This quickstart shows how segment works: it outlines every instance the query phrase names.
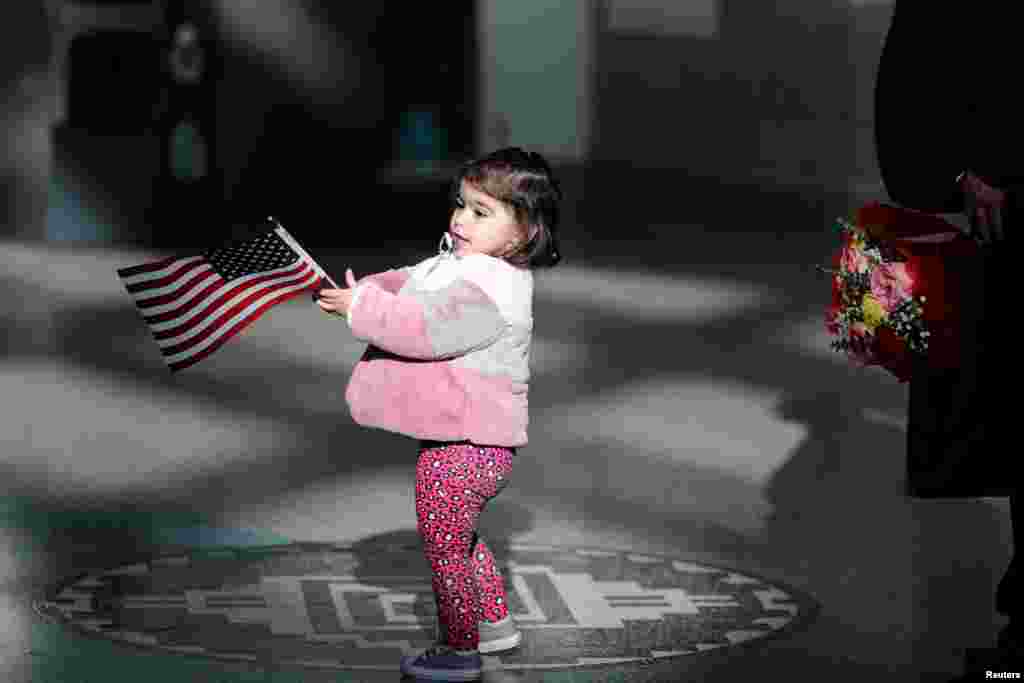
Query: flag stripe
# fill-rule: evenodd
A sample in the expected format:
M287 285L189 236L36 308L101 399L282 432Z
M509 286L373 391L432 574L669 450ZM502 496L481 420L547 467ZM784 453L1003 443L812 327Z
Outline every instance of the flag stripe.
M181 272L178 279L159 287L147 288L141 288L137 285L135 290L128 290L138 304L139 303L165 296L173 298L182 290L183 283L187 284L191 279L184 279L191 274L191 278L200 277L206 273L215 272L212 267L207 263L202 263Z
M208 318L204 324L183 335L170 339L158 339L157 342L165 356L171 356L186 352L193 347L202 345L205 341L224 327L231 324L236 317L243 315L261 301L273 296L276 291L288 291L293 287L305 288L309 285L304 281L309 279L308 274L305 279L297 283L292 283L288 286L283 285L254 292L233 304L230 308L222 308Z
M188 354L181 354L177 356L165 356L165 360L174 372L190 366L202 360L214 352L227 341L253 322L269 308L279 303L303 293L308 285L291 288L280 292L275 296L253 310L246 317L241 317L221 334L211 338L208 343ZM321 279L314 275L311 282L317 282Z
M117 271L120 277L126 280L134 277L135 275L161 269L178 259L178 257L169 257L155 262L142 264L118 269Z
M190 278L166 287L132 294L140 308L148 308L155 305L174 303L199 283L203 282L211 276L221 278L208 264L197 269Z
M179 291L147 299L137 300L138 307L144 310L144 317L148 323L152 319L158 322L165 319L164 315L170 313L172 318L175 310L194 298L207 295L223 283L223 279L212 270L209 270L199 274L187 282ZM203 284L208 286L202 288Z
M229 289L217 298L204 300L200 305L186 315L167 322L151 325L154 335L161 347L168 346L188 339L214 323L222 315L222 311L235 308L241 302L248 301L276 288L282 288L306 279L311 269L304 263L298 274L293 274L289 277L280 276L267 282L245 284Z
M150 322L150 326L155 332L159 332L158 338L165 338L180 333L173 331L179 328L183 330L195 325L194 321L206 311L219 307L247 290L253 290L265 283L271 283L291 279L309 270L309 265L300 262L297 267L292 267L282 273L273 272L249 276L225 282L219 278L213 290L209 286L202 297L193 297L191 301L162 315L162 320Z
M185 273L198 267L202 267L208 263L203 257L198 256L176 260L168 267L149 273L128 278L124 282L130 294L145 290L158 288L175 282Z

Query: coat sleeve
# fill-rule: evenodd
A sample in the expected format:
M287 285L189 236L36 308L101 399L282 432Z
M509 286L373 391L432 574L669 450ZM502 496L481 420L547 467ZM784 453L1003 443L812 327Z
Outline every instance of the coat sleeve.
M955 12L941 3L921 2L897 2L878 66L874 102L876 152L883 182L890 197L904 206L928 212L958 212L963 210L963 195L954 181L960 172L971 167L968 141L970 84L966 70L965 32L971 31L958 18L971 12Z
M496 303L480 286L469 279L459 278L443 289L414 296L390 293L374 282L361 282L349 311L349 321L354 336L386 351L405 357L426 360L438 360L452 358L486 347L495 341L508 326Z
M351 328L352 322L352 310L355 306L364 285L371 283L392 294L397 294L408 279L411 271L410 266L398 269L393 269L365 276L360 279L353 291L353 296L346 318Z
M382 289L393 294L397 294L408 279L411 271L411 267L403 267L405 268L393 269L365 276L359 279L358 284L369 283L374 283Z

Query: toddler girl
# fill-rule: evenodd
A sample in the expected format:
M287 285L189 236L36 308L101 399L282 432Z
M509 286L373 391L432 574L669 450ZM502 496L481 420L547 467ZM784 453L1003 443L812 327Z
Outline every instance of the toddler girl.
M402 673L435 680L475 680L481 676L480 654L517 647L521 637L508 610L503 580L488 547L475 532L477 520L485 504L507 485L517 447L527 444L529 357L532 328L533 268L554 266L560 259L556 238L561 192L547 162L540 155L509 147L463 165L453 182L454 208L438 255L413 266L370 275L356 282L350 269L346 271L347 288L321 290L318 302L323 310L345 316L355 337L370 343L350 378L345 397L355 422L403 434L419 440L415 495L418 528L430 566L442 641L418 657L403 657Z

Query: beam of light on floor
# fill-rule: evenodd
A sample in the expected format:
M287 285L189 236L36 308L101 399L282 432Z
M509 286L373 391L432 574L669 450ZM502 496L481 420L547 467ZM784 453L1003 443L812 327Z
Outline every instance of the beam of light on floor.
M825 305L819 316L804 319L778 329L766 340L784 345L794 351L815 359L827 361L840 366L848 366L850 362L846 354L837 352L829 347L832 339L825 328Z
M695 376L672 377L661 376L654 380L628 384L569 405L547 411L537 427L539 431L561 430L571 437L583 440L594 439L621 444L623 449L635 448L664 455L668 459L728 472L742 479L757 482L762 481L807 433L803 426L782 422L772 414L783 392L759 391L740 383Z
M219 522L226 526L242 526L272 529L274 533L295 539L328 542L354 541L398 529L415 527L415 510L413 488L415 462L417 454L415 441L406 442L408 464L363 470L325 479L270 500L257 501L226 512ZM343 457L344 447L339 446L339 457Z
M536 306L565 305L594 306L607 313L645 322L659 321L698 322L779 301L783 293L724 278L714 279L706 277L654 274L635 271L562 265L549 272L541 272L536 279Z
M7 411L0 417L2 465L20 472L16 485L29 494L46 490L47 485L68 495L100 495L128 489L157 493L186 485L194 476L230 465L235 460L255 461L284 449L282 426L259 416L248 417L233 410L218 409L206 402L200 404L187 395L154 395L139 387L133 389L113 378L68 365L60 366L42 361L0 366L0 385L22 387L18 392L19 410Z

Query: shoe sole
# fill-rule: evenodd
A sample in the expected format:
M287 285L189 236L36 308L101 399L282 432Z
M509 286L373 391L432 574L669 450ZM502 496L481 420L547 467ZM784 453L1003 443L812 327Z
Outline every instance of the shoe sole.
M401 673L419 679L446 681L477 681L482 679L482 669L450 670L444 670L420 667L415 665L410 661L403 660L400 667ZM414 658L410 657L407 659L411 660Z
M485 627L485 622L480 622L480 639L478 643L478 651L482 654L491 654L508 651L516 648L522 643L522 637L521 632L517 627L510 635L499 637L486 637L485 634L489 625ZM436 633L438 642L443 642L445 638L443 627L440 627ZM496 630L508 632L507 628L503 629L500 627Z
M517 631L513 635L498 639L483 641L479 641L478 649L481 654L492 654L497 652L501 652L513 649L519 646L522 640L521 633Z

